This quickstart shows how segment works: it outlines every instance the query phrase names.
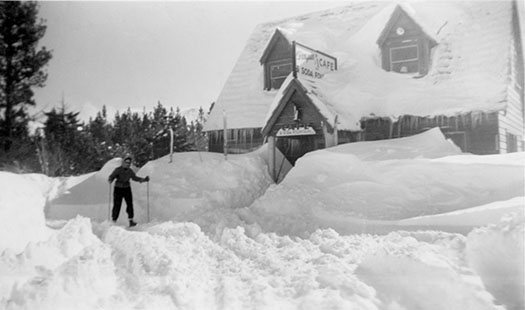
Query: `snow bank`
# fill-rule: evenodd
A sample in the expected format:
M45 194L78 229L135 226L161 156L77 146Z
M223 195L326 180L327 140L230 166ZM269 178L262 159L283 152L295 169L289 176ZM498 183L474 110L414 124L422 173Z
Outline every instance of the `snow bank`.
M108 206L93 210L93 220L77 216L94 205L90 202L107 198L107 176L121 160L112 160L98 173L69 179L56 179L0 173L0 186L8 190L0 192L0 218L4 223L0 241L10 245L0 248L0 309L361 309L365 310L474 309L503 309L495 304L504 304L509 309L522 309L523 271L523 239L524 229L523 194L517 190L523 180L514 175L524 167L514 154L461 160L446 140L432 141L414 138L391 146L370 143L352 145L355 154L345 153L344 146L306 155L280 185L270 185L262 150L251 154L230 156L226 161L220 153L175 153L171 164L167 156L151 162L138 171L139 176L150 175L149 194L151 222L129 230L97 219L105 219ZM516 215L497 224L477 229L467 236L439 231L401 232L407 227L431 229L443 225L479 226L511 211ZM147 216L148 184L133 183L138 221ZM50 203L48 213L68 221L52 221L56 229L45 229L43 209L45 198L42 193L60 196ZM420 211L427 215L400 221L390 219ZM427 196L443 203L429 210L427 203L418 205L413 201L428 202ZM386 220L371 220L361 215L383 214ZM382 235L360 234L380 227ZM68 204L52 205L58 201L64 202L68 190ZM436 214L439 206L452 212ZM375 205L374 201L385 201L391 204ZM436 159L436 153L452 156ZM367 205L359 199L369 199Z
M417 226L421 227L428 226L439 226L443 227L450 226L458 227L463 226L475 226L480 227L490 223L494 223L499 221L499 219L510 213L515 213L525 217L525 197L517 197L504 201L499 201L476 207L434 215L417 217L399 221L398 224L401 226Z
M267 165L262 155L266 153L264 147L257 151L243 155L229 155L226 161L222 154L202 152L174 153L171 164L168 156L149 162L135 173L142 177L149 176L151 181L147 183L131 182L134 201L135 218L140 224L148 221L148 210L150 221L161 221L170 220L195 222L208 231L214 233L227 226L232 227L242 224L234 210L249 205L266 190L272 182L267 173ZM111 189L106 179L112 171L121 164L121 159L117 158L110 161L99 171L84 178L75 184L65 184L61 187L74 186L62 190L64 194L51 201L47 218L52 219L70 219L80 215L88 217L98 222L107 220L112 203ZM125 209L125 201L118 221L124 224L127 220Z
M118 284L113 262L111 248L104 244L93 234L90 221L84 218L78 218L70 221L61 229L55 232L45 241L29 243L22 253L4 252L0 257L0 273L2 277L0 284L0 309L100 309L102 302L115 294Z
M222 226L235 227L242 223L235 214L235 209L249 205L265 191L272 182L267 172L267 165L262 155L266 154L264 147L259 150L248 154L240 155L228 155L227 161L222 154L202 152L176 153L173 156L173 162L169 163L169 156L147 163L137 174L144 176L149 175L151 179L149 186L149 196L147 184L134 184L133 192L138 206L135 210L139 221L145 221L147 217L148 196L149 197L150 217L153 221L173 220L178 221L189 221L197 223L204 229L212 232Z
M19 254L4 252L0 257L0 308L13 309L214 309L360 309L367 310L392 309L496 309L491 296L483 287L480 278L464 265L463 254L466 238L458 235L435 232L406 233L400 232L382 236L363 235L341 236L333 230L317 230L308 239L293 238L254 231L247 232L242 228L225 228L219 239L212 239L195 224L167 222L141 226L136 230L128 230L105 223L92 223L87 219L79 217L67 222L63 228L56 230L48 240L31 243Z
M451 235L438 237L434 236L438 241L433 243L419 241L410 235L405 236L395 233L391 233L382 240L382 247L366 256L356 271L357 276L369 285L373 286L387 309L423 309L427 310L458 309L470 309L474 310L491 309L497 309L493 303L493 297L486 292L480 279L458 264L458 257L464 240L456 236Z
M451 140L445 138L440 129L436 127L420 134L402 138L374 141L365 141L357 143L347 143L320 151L331 153L352 154L365 161L380 160L409 159L424 158L439 158L457 155L460 158L467 155L462 153L460 148L455 145ZM471 159L476 157L472 155Z
M2 225L0 225L0 253L7 248L16 251L23 249L28 242L41 240L46 238L49 234L47 227L45 226L44 207L46 199L43 195L43 190L40 183L34 182L23 176L6 172L0 172L0 218Z
M479 274L483 280L488 290L490 290L500 303L504 304L508 310L513 310L524 309L525 305L525 273L524 269L525 263L524 245L525 227L525 217L521 214L514 213L503 218L499 223L476 229L469 234L466 251L466 256L469 266Z
M502 206L509 211L517 210L523 201L519 197L525 197L525 180L523 172L525 165L525 153L490 156L459 155L456 147L450 144L439 131L434 130L417 136L386 141L358 142L309 153L298 160L295 166L281 183L273 186L247 210L241 212L243 219L251 223L260 223L266 231L275 231L283 234L306 235L319 228L332 228L343 234L366 232L371 233L381 233L401 229L415 229L417 225L431 225L451 226L450 230L464 233L466 229L489 223L499 219L503 212ZM495 204L471 217L472 221L465 221L468 211L457 217L456 223L445 220L424 219L401 221L409 218L441 215L445 213L488 205ZM447 214L449 221L454 217ZM486 216L477 218L481 213Z
M85 216L94 220L101 221L108 219L108 211L109 205L112 200L108 181L108 177L115 168L121 165L122 158L116 158L107 162L102 169L96 172L76 177L68 178L63 181L57 190L57 194L49 202L50 206L46 211L46 217L50 219L71 219L79 215Z

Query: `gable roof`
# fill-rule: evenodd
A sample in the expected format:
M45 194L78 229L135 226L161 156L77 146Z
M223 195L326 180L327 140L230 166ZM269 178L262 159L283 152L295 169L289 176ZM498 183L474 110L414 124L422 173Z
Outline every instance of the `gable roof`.
M426 30L421 29L416 21L399 5L398 5L393 12L387 24L379 36L376 42L380 46L382 46L392 29L396 24L402 15L405 15L412 23L416 25L419 29L430 41L432 46L437 44L436 40L429 34L424 31Z
M309 103L314 106L320 114L324 117L331 114L324 113L319 109L323 109L325 106L314 102L315 97L310 96L307 88L301 83L299 79L292 78L294 74L290 73L283 83L283 84L278 92L275 96L266 119L264 122L264 127L262 128L262 132L263 136L267 136L273 126L277 120L289 100L296 92L302 97Z
M283 35L281 31L277 28L271 38L260 59L260 64L264 64L269 56L270 56L271 52L277 43L280 39L284 40L287 42L291 45L291 41L290 43L287 38Z
M355 2L346 6L259 25L252 34L225 84L205 125L205 131L222 129L222 111L227 112L229 128L262 128L273 112L271 108L278 90L264 91L262 58L276 29L290 41L296 41L334 56L338 59L338 71L326 74L322 80L310 80L304 77L297 78L308 95L322 113L337 115L339 120L338 129L358 130L359 120L365 117L396 117L409 114L419 116L452 115L474 111L496 111L505 108L509 83L510 47L513 43L511 21L512 1L420 1L401 4L402 8L438 45L433 48L430 68L426 76L415 80L412 75L387 72L381 69L380 49L377 42L398 4L391 2ZM327 120L333 120L332 115L328 115Z

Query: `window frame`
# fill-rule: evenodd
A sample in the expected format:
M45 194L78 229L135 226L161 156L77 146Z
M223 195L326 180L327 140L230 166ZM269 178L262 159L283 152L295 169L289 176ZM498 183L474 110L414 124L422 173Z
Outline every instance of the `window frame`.
M285 78L290 74L288 73L284 75L278 76L273 76L273 70L271 70L275 67L284 66L289 66L290 68L290 72L292 72L293 66L293 64L291 63L285 63L281 64L270 64L270 80L272 80L281 78Z
M390 71L403 74L410 74L419 73L421 69L420 66L421 57L420 53L420 49L419 45L417 41L416 42L410 41L412 42L407 42L409 44L402 44L406 42L399 42L401 43L398 45L389 47L389 53ZM415 46L417 56L418 57L414 58L399 60L394 61L392 55L393 57L393 50L397 50L410 48L414 48ZM393 70L395 64L410 63L414 63L414 61L417 65L417 70L412 72L400 72Z
M284 58L284 59L269 61L266 65L268 83L269 83L267 89L279 89L286 78L293 70L293 59L291 58ZM277 66L289 66L291 71L284 75L274 76L273 75L272 68L276 67Z
M511 153L518 152L518 136L512 133L506 132L506 151L507 153Z

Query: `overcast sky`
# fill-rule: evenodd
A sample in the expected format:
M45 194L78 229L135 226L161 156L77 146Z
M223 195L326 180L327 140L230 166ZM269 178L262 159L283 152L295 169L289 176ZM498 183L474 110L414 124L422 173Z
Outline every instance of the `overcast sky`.
M122 111L129 108L140 110L144 107L149 111L159 101L166 107L179 107L183 110L201 106L206 109L218 96L247 40L257 24L283 18L344 5L342 1L240 1L220 2L188 1L130 2L68 1L64 2L40 2L39 16L46 20L47 31L40 44L53 51L53 57L47 68L49 75L45 88L36 90L37 111L50 109L54 106L60 106L63 97L68 110L81 112L81 119L86 120L106 105L111 117L116 110Z

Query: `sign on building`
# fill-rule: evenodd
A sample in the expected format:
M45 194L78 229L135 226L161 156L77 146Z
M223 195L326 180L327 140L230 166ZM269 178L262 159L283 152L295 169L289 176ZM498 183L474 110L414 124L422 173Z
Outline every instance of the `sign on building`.
M316 133L314 129L310 126L299 126L301 127L287 128L280 128L276 134L277 137L283 137L298 136L315 135Z
M337 69L337 59L334 57L319 51L313 49L294 41L293 44L294 55L295 55L294 59L295 63L294 68L294 76L301 75L313 78L322 78L326 73L338 70Z

